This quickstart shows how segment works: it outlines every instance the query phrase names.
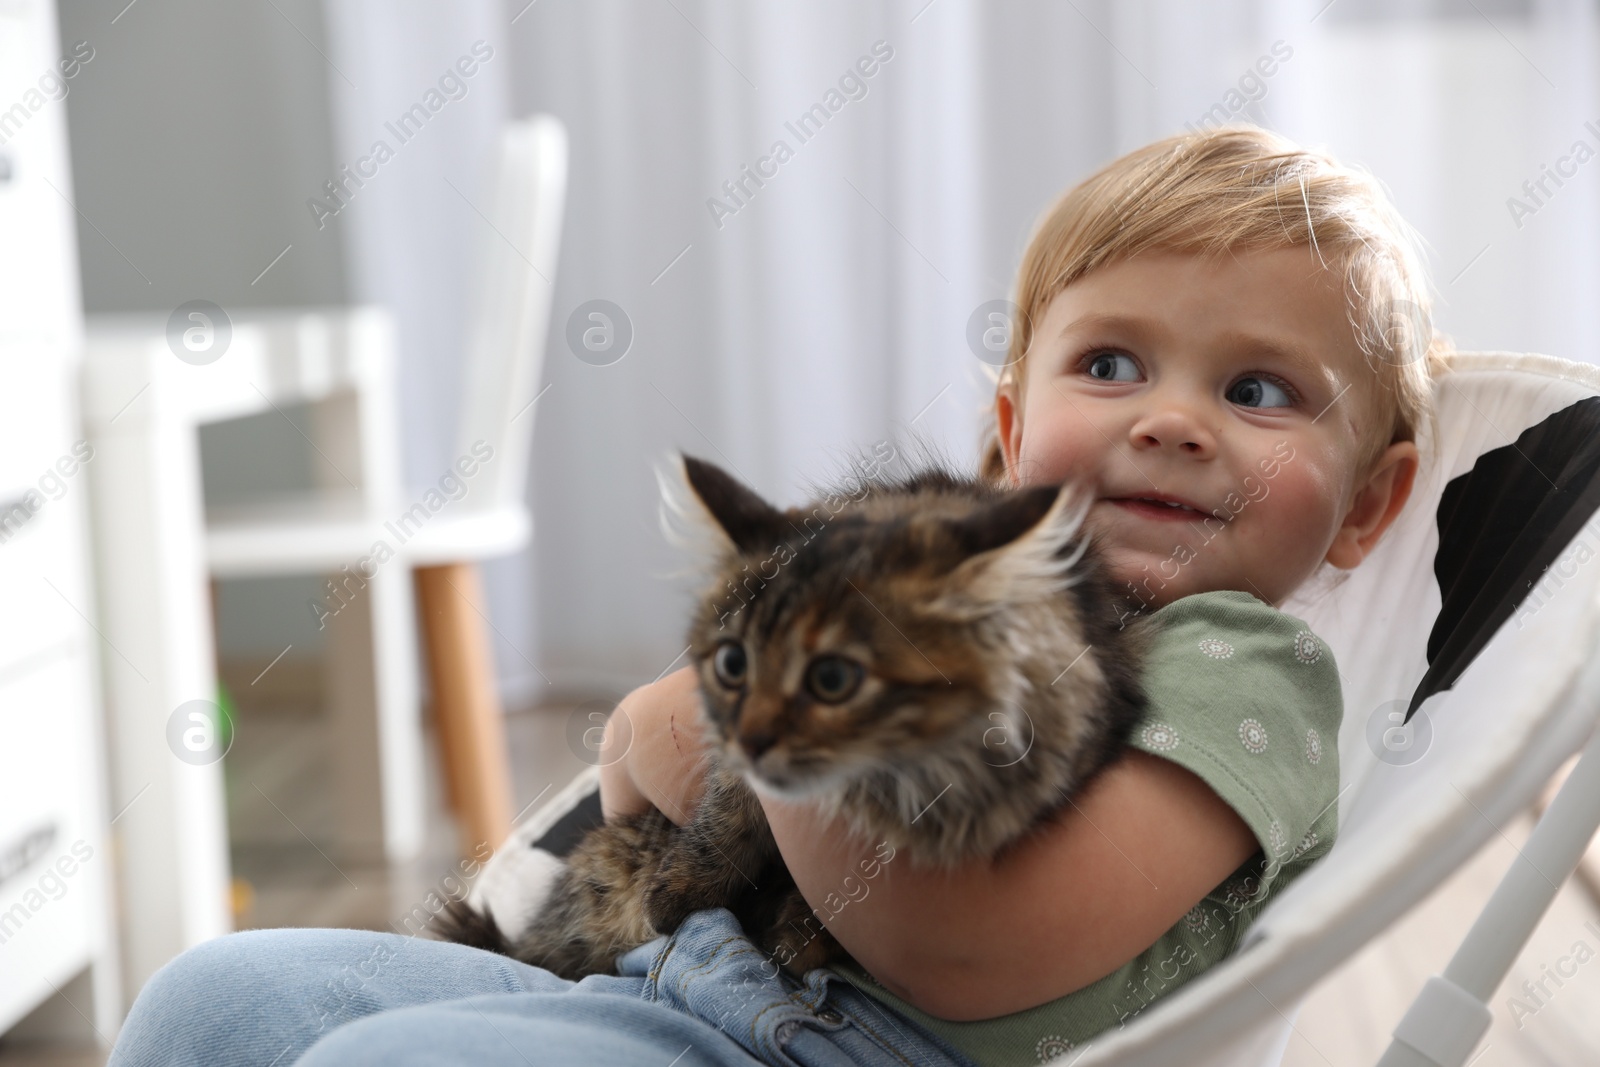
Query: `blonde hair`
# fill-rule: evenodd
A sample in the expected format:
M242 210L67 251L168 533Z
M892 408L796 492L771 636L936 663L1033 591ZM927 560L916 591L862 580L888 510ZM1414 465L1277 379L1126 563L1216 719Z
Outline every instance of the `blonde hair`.
M1011 332L1006 365L996 379L996 392L1014 380L1019 402L1033 329L1057 294L1095 268L1150 250L1219 255L1234 251L1304 246L1343 275L1354 336L1374 374L1380 419L1390 422L1387 440L1375 432L1357 457L1362 473L1395 441L1414 441L1423 421L1432 422L1432 379L1449 366L1451 343L1433 329L1430 294L1417 236L1373 176L1258 127L1238 124L1177 135L1128 153L1063 194L1040 221L1019 266L1015 299L1020 314ZM981 474L1000 481L1007 470L992 407L981 450Z

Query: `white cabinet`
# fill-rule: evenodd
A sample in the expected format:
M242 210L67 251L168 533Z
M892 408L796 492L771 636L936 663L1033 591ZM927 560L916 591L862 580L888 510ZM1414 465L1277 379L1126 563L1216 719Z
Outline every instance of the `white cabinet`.
M11 610L0 609L0 669L73 638L80 638L94 609L84 562L83 519L92 449L76 430L77 412L72 400L70 370L59 354L42 353L38 347L0 343L0 606L11 606ZM0 776L0 801L8 795L4 777Z
M0 6L0 1032L37 1037L111 1040L122 1013L110 891L115 856L109 837L99 662L105 650L91 621L97 613L86 539L91 452L79 427L77 378L82 330L72 192L66 149L62 59L54 5L46 0L8 0Z
M113 878L113 851L109 845L97 635L90 622L96 610L87 563L85 509L90 498L87 467L94 457L77 434L72 367L61 355L24 365L13 347L0 345L0 456L0 610L0 1031L6 1030L54 997L57 1002L27 1028L35 1036L110 1040L121 1012L109 893ZM29 426L25 441L10 434L19 423Z
M101 989L87 988L89 1003L67 993L79 1010L114 1018L114 981L109 969L106 893L111 855L104 841L95 762L83 756L96 750L88 711L93 705L93 659L76 638L11 665L0 677L0 789L6 794L0 808L0 990L0 1027L9 1026L63 989L91 963L102 960L107 966Z
M49 0L7 0L0 4L0 340L32 340L72 357L80 346L82 329L72 184L66 141L66 97L72 90L73 80L64 76L63 61L75 77L82 77L85 66L58 42L55 4ZM92 54L93 45L85 41L82 54Z

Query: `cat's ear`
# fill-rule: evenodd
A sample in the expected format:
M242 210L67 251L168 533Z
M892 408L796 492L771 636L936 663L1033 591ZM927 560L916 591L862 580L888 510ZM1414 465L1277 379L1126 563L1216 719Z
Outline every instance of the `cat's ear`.
M1076 568L1089 544L1081 526L1094 497L1089 488L1070 483L1016 490L969 516L951 522L951 529L966 558L952 570L949 592L967 603L986 605L1021 602L1055 594L1073 585L1079 577Z
M657 473L662 492L662 521L670 539L684 547L769 551L790 528L783 514L731 475L712 463L680 453L673 464L675 469L671 477Z
M977 555L1012 543L1040 523L1062 494L1058 486L1042 486L1014 491L971 515L950 522L949 526L961 550L968 555Z

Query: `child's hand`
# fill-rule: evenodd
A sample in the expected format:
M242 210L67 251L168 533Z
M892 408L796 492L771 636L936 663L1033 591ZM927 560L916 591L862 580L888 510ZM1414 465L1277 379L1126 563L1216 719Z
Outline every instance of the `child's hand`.
M600 790L603 815L609 820L617 815L639 814L654 806L679 826L687 823L703 794L706 758L702 701L694 668L683 668L628 694L607 721L601 749Z

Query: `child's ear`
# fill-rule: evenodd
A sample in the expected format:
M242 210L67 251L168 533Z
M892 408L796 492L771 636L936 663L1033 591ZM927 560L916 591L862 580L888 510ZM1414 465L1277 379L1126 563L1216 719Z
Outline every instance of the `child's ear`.
M1006 468L1012 484L1016 486L1016 464L1020 449L1022 425L1015 378L1014 375L1008 377L997 389L995 404L996 410L996 429Z
M1419 463L1419 453L1413 441L1394 442L1374 463L1365 484L1358 491L1325 557L1328 563L1345 570L1353 569L1363 561L1398 515L1410 496Z

